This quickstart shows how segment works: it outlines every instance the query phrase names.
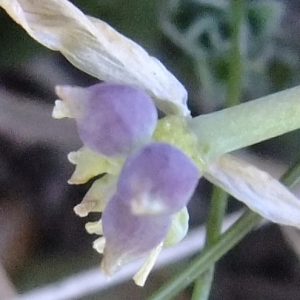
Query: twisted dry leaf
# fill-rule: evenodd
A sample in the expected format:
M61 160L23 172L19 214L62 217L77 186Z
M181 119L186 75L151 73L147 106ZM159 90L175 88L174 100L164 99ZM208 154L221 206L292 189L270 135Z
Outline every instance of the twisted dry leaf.
M59 51L75 66L85 72L101 80L120 83L136 85L145 90L154 98L158 107L167 114L190 115L186 104L187 98L187 93L185 89L177 79L156 59L152 57L139 45L119 33L103 21L85 15L71 3L65 0L0 0L0 6L18 23L24 28L31 37L52 50Z

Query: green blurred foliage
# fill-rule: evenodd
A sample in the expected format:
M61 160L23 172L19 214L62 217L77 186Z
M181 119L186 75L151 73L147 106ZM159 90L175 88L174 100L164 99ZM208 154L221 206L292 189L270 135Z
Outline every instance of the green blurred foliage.
M27 58L35 53L39 53L48 51L41 46L32 40L24 31L19 25L12 21L8 15L4 11L0 9L0 67L3 68L3 67L16 66L21 62Z
M96 16L104 20L119 31L142 45L150 51L155 51L161 34L157 20L158 5L159 1L157 0L92 0L88 1L80 0L73 0L72 2L83 10L87 14Z
M228 66L230 58L231 41L230 14L230 1L221 0L217 1L199 0L166 0L166 7L161 17L164 31L169 38L182 52L181 58L177 56L177 61L187 60L187 56L193 63L192 69L197 81L201 96L205 101L210 111L222 106L225 99L228 76ZM265 0L257 1L245 0L245 11L240 42L241 53L243 60L243 91L244 99L252 99L295 85L299 77L299 53L290 47L287 41L278 38L278 32L285 8L283 3L275 0Z

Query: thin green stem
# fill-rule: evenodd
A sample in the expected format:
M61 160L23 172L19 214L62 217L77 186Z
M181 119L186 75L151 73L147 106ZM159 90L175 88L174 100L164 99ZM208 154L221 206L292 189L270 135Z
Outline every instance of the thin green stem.
M218 240L220 236L223 221L227 206L227 200L228 196L226 192L219 188L215 186L214 188L210 206L206 228L206 242L205 246L210 247L214 245ZM192 297L192 300L204 300L208 299L214 275L214 265L211 265L209 269L207 270L196 280Z
M212 245L219 239L222 225L223 221L223 217L227 207L227 197L228 197L227 193L220 188L219 187L215 187L213 191L212 199L211 200L211 204L208 221L207 222L207 229L206 246L210 246Z
M183 271L160 289L147 300L163 300L172 299L182 290L189 285L214 263L230 250L248 233L259 224L262 218L254 212L247 210L239 220L229 229L222 236L212 247L205 247L199 256L189 264L189 267Z
M241 96L242 90L242 79L243 69L242 64L243 62L241 48L241 41L242 31L244 16L244 0L231 0L231 5L229 18L230 22L230 26L232 37L232 44L229 63L229 74L227 94L227 101L226 106L228 107L236 105L240 103Z
M251 231L258 226L262 219L263 218L251 210L247 209L245 213L240 217L238 221L231 226L219 239L212 247L205 247L199 256L189 264L189 267L176 276L170 281L159 289L156 293L151 296L148 300L164 300L171 299L177 295L182 290L192 283L197 278L202 274L213 264L217 261L230 250ZM293 186L295 182L299 180L300 176L300 159L282 176L282 182L288 186Z
M300 180L300 175L299 177L300 171L300 164L297 160L286 172L281 178L281 180L284 184L290 188L292 188L297 184L298 184ZM299 160L300 162L300 159Z
M215 268L214 264L213 264L202 274L200 276L195 282L192 296L191 300L201 300L208 299L210 294L212 283L213 283Z
M232 0L230 10L230 26L232 34L232 44L229 65L229 75L227 91L227 97L225 106L228 107L239 104L241 100L242 86L242 76L243 72L242 67L242 56L240 47L244 12L244 0ZM227 206L228 198L227 193L218 187L214 187L209 214L208 216L206 240L206 247L210 247L214 245L219 238L221 233L221 229ZM213 263L195 282L192 300L208 300L214 276L214 271L215 267Z
M202 115L190 119L189 124L190 128L197 138L198 142L198 151L202 154L202 158L206 163L224 154L283 134L300 128L300 86L289 89L251 101L215 112L210 114Z

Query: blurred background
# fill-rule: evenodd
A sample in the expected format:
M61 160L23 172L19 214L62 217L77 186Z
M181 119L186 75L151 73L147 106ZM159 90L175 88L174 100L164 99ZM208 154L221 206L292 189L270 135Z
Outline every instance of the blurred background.
M78 149L81 145L72 120L52 120L51 113L55 99L54 86L58 84L69 84L87 86L98 81L71 66L60 54L49 51L35 42L0 9L0 258L3 266L18 292L22 293L100 264L100 257L91 247L94 238L84 232L84 221L74 214L73 207L80 202L89 186L70 186L66 183L74 168L66 159L67 153ZM160 59L179 79L189 91L189 105L194 116L223 108L225 101L231 33L229 29L228 0L88 0L71 1L88 14L101 18L121 32L143 46L154 56ZM265 0L255 1L247 0L243 29L242 53L243 59L243 102L253 99L300 84L300 3L296 0ZM300 265L297 257L300 250L287 241L289 236L276 225L266 225L247 237L218 264L216 276L210 300L260 300L300 299ZM291 165L300 155L298 150L300 143L299 132L294 132L254 146L249 150L274 169ZM175 273L185 266L185 261L154 273L143 290L135 286L131 281L100 294L87 296L80 299L143 299ZM205 222L212 187L202 179L190 204L191 226L197 226ZM232 198L228 210L233 211L242 206ZM190 299L192 291L188 289L175 299ZM300 238L294 230L293 240Z

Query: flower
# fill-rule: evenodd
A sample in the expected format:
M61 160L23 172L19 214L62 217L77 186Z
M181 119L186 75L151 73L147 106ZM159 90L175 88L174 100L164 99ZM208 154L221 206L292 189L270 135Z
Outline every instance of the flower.
M105 238L104 258L102 264L104 269L107 273L111 273L117 266L121 266L128 260L147 254L163 242L169 231L172 223L172 216L185 208L197 184L199 177L198 169L192 161L178 149L168 144L153 142L142 148L128 157L121 171L115 194L109 201L103 213L102 218L103 234Z
M100 221L87 223L86 229L90 233L104 236L95 241L94 248L99 252L104 254L102 269L107 275L111 275L116 270L131 260L148 255L148 260L135 278L136 284L143 285L151 268L145 268L145 265L152 265L163 244L168 245L178 242L186 233L188 218L186 206L194 191L200 176L198 168L194 162L178 148L167 143L161 142L152 142L152 137L157 121L157 111L150 97L144 92L135 87L126 85L107 83L101 83L87 88L60 86L55 89L62 100L57 100L54 107L53 116L59 118L66 117L75 118L80 138L84 144L84 148L77 153L71 153L68 158L79 167L72 176L69 183L82 183L97 175L104 175L100 179L96 180L82 202L73 209L80 216L85 217L91 212L103 212ZM87 172L81 167L81 163L87 164ZM111 164L115 164L115 168L111 168Z
M91 212L103 212L102 221L87 223L86 228L88 232L105 235L95 241L94 248L100 252L104 252L103 269L109 274L124 263L141 255L149 255L145 263L134 278L138 284L143 285L162 247L178 242L187 233L188 215L185 206L200 174L227 191L264 217L276 223L300 227L300 202L291 192L275 179L263 171L226 153L290 131L300 127L299 87L207 115L191 118L186 104L187 92L181 84L159 61L152 57L141 47L100 20L87 16L66 0L0 0L0 6L36 40L52 50L59 51L72 63L81 70L106 82L105 87L115 84L123 85L124 89L138 88L142 98L153 100L158 108L167 116L157 121L154 111L145 117L145 124L138 119L138 114L132 119L122 142L118 145L118 126L113 131L114 135L105 136L101 134L101 139L94 141L94 130L92 120L98 121L97 113L81 100L74 94L75 90L88 95L87 99L94 101L94 96L90 96L94 88L82 89L57 88L58 94L65 98L65 94L72 94L72 102L67 95L64 102L57 101L53 116L60 117L75 117L80 135L85 145L80 150L69 155L69 160L77 166L69 182L75 184L83 183L100 174L107 174L95 181L82 203L75 207L75 212L82 217ZM115 105L120 106L119 96L108 101L109 105L106 124L118 125L121 119L113 113ZM180 166L173 162L173 156L184 164L189 172L183 174L184 179L177 177ZM153 161L147 160L149 151L161 153ZM161 167L164 163L163 156L168 157L169 164L165 174ZM131 110L125 104L126 118ZM127 238L132 232L136 233L131 240ZM178 197L174 195L171 186L178 192ZM134 108L137 103L130 103Z

